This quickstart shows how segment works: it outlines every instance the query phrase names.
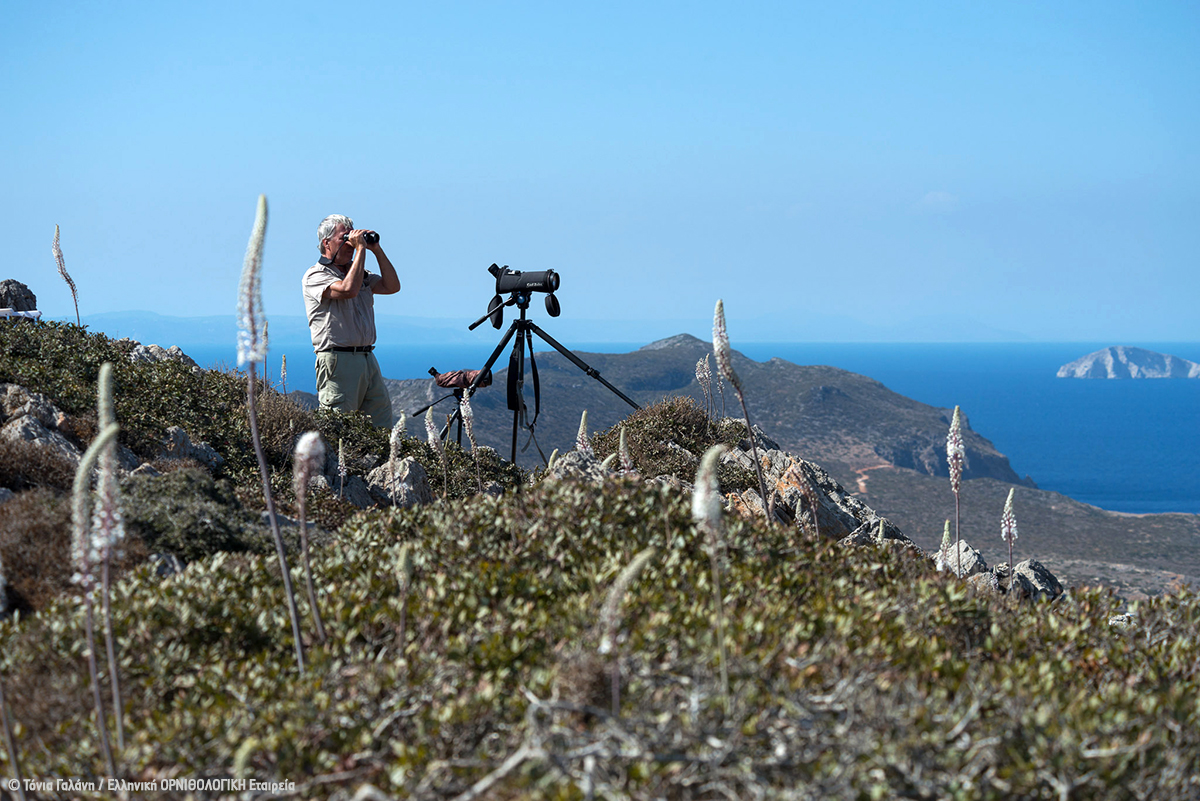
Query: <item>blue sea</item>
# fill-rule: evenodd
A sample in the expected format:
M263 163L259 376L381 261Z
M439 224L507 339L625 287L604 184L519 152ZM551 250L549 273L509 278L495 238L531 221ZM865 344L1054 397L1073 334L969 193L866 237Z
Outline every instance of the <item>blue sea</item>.
M777 357L802 365L828 365L873 377L895 392L938 407L962 406L973 429L992 441L1020 475L1030 475L1041 487L1105 509L1133 513L1179 512L1200 513L1200 380L1084 380L1055 378L1059 366L1105 346L1132 342L1010 344L744 343L734 347L758 362ZM494 341L477 345L419 346L381 346L376 350L384 375L390 378L425 378L429 367L445 370L480 367L491 353ZM314 390L311 349L274 347L268 359L268 375L278 380L281 353L288 353L288 389ZM234 350L180 345L203 366L229 366L235 362ZM1143 347L1200 362L1200 343L1135 343ZM628 352L645 343L568 343L573 350L594 352Z

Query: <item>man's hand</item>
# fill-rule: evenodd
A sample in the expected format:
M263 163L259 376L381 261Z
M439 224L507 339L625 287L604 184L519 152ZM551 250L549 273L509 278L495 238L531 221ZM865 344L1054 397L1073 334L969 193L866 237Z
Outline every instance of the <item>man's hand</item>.
M365 248L374 252L378 246L378 239L374 244L370 244L365 241L365 235L369 233L376 233L368 229L355 229L347 234L347 243L356 249L361 248Z

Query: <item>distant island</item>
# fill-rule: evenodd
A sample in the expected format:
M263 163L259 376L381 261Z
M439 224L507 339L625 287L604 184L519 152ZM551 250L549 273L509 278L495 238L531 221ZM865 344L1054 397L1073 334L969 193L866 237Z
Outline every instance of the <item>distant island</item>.
M1140 348L1123 346L1113 346L1094 352L1060 367L1057 373L1058 378L1118 379L1139 378L1200 378L1200 364L1185 359Z

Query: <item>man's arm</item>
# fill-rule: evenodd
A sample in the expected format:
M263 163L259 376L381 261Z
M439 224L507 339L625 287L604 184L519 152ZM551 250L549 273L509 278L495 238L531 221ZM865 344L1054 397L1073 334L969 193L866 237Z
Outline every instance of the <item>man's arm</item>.
M398 275L393 266L380 245L378 243L369 247L375 255L380 268L381 280L375 284L372 290L375 295L389 295L398 292L401 287Z
M328 285L325 289L322 296L323 300L328 299L353 299L358 295L362 285L365 266L366 245L362 237L364 230L356 230L350 232L348 241L355 249L351 263L344 278Z

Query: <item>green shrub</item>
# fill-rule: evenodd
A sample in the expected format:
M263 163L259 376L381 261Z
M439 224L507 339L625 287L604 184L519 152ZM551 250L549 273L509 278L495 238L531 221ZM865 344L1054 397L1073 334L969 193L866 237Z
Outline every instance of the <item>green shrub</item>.
M666 399L634 412L621 423L595 436L592 441L597 457L602 459L618 451L621 426L627 430L627 446L635 468L640 475L648 478L669 475L691 483L694 479L699 459L708 448L719 443L734 445L745 437L744 425L732 420L711 421L696 401L688 396ZM718 479L724 493L757 487L757 479L753 471L737 465L723 464L718 467ZM673 443L694 456L694 460L667 443Z
M394 795L456 795L530 741L548 751L509 774L493 791L501 797L562 798L582 793L586 753L597 755L591 781L633 798L686 797L717 782L733 796L1058 798L1062 783L1075 783L1072 798L1187 797L1200 766L1199 605L1190 593L1159 599L1138 607L1135 633L1106 625L1118 602L1111 595L1085 590L1052 605L1011 607L982 598L912 554L792 540L784 528L728 518L729 563L723 575L731 702L728 714L719 702L709 566L683 493L616 478L601 488L562 480L496 498L478 496L415 509L362 512L343 526L339 546L315 551L312 566L331 640L309 649L309 671L302 680L292 670L287 620L273 560L253 554L217 556L195 562L179 577L159 582L144 569L117 586L114 603L129 698L129 773L227 776L245 742L251 776L296 781L304 797L348 796L365 780ZM24 745L26 771L35 775L97 775L99 762L79 697L82 617L77 605L61 600L19 629L0 625L0 660L22 697L12 705L18 720L37 714L39 746ZM597 647L595 615L616 576L639 550L658 549L626 596L614 654L622 675L621 719L608 719L602 710L554 706L551 697L606 704L607 692L588 653ZM402 643L397 561L406 544L415 564ZM61 701L51 708L34 697L47 691ZM532 717L530 695L546 704Z

